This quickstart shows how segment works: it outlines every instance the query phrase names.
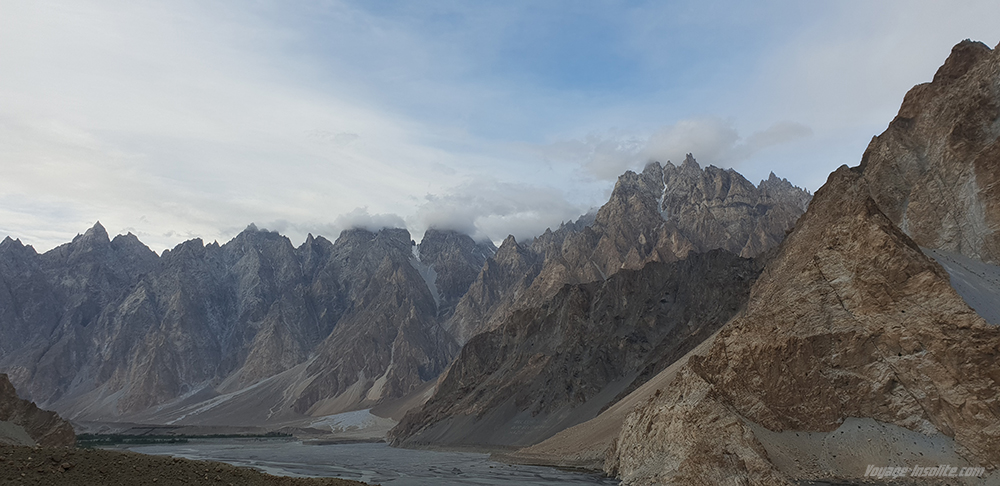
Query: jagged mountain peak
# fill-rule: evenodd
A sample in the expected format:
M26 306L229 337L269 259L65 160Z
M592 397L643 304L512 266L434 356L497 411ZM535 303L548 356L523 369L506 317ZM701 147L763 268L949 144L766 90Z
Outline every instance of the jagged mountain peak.
M302 250L312 248L319 248L328 249L333 246L333 242L322 236L314 236L311 234L309 234L303 244L298 247L298 250Z
M932 82L938 84L947 84L964 76L967 72L992 53L992 50L985 44L979 41L973 41L970 39L966 39L954 46L949 56L941 67L936 71Z
M432 292L436 294L439 318L446 319L453 313L458 302L476 279L487 260L495 254L496 249L492 242L477 243L471 236L454 230L430 228L426 230L420 244L414 247L414 255L420 260L414 263L421 272Z
M404 236L408 244L411 240L409 231L404 228L382 228L374 231L370 229L359 227L355 227L342 230L335 243L343 239L346 241L352 241L373 240L377 238L387 238L398 239Z
M161 259L176 258L184 256L200 256L204 254L206 248L201 238L193 238L177 244L173 249L165 249L161 254Z
M629 170L619 177L607 203L570 224L564 224L556 231L548 230L525 246L508 236L488 263L448 325L461 342L477 332L490 329L500 324L502 316L516 309L538 304L551 297L565 285L605 280L622 269L638 269L651 262L670 262L685 258L691 252L704 252L720 248L745 257L758 255L777 245L804 210L808 194L798 189L770 194L761 191L735 171L710 166L702 170L690 155L683 166L650 162L639 173Z
M291 243L286 236L282 235L276 231L273 231L262 228L258 228L255 224L251 223L247 228L242 231L234 238L222 246L229 247L232 245L256 245L279 242L291 246Z
M513 249L518 247L518 243L513 235L508 235L503 241L497 251L497 254L507 251L511 251ZM547 233L551 230L546 229Z
M130 232L126 233L128 234L115 236L111 241L112 247L129 251L145 251L151 253L155 256L155 254L148 246L141 242L137 236Z
M31 255L36 255L37 253L31 245L24 245L20 239L14 239L7 235L0 244L0 253L27 253Z
M73 239L73 244L81 246L87 246L102 245L110 243L110 237L103 225L99 221L93 226L81 235L79 235Z
M744 256L753 256L774 246L783 238L784 233L804 210L811 196L805 191L774 175L757 187L733 169L723 169L710 165L702 169L690 153L680 168L668 162L664 167L655 162L646 165L641 174L629 171L620 177L609 201L598 211L595 224L604 233L618 234L614 246L618 247L630 240L642 240L631 267L649 259L664 261L685 255L689 250L705 251L715 248L724 248ZM661 225L667 233L655 235ZM613 272L615 268L606 268L604 272ZM764 213L772 213L767 217L760 217ZM654 238L660 242L649 242Z
M108 234L105 228L100 221L96 221L93 227L92 227L84 234L93 232L93 233L98 235L102 234L106 237Z
M484 260L496 252L496 247L489 239L477 243L471 236L455 230L430 228L426 230L419 246L419 253L422 259L445 249L454 251L459 250L477 254L482 257L483 261L479 263L480 268Z
M698 171L703 170L691 152L685 155L685 159L680 165L676 165L671 161L668 160L664 165L663 163L663 168L673 168L677 169L698 170Z
M506 266L519 266L537 259L529 247L519 244L511 234L503 242L491 258L501 265Z

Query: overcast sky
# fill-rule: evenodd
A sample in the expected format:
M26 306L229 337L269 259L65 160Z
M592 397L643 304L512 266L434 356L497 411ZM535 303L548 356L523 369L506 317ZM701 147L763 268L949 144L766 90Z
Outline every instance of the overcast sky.
M640 2L592 1L376 1L0 1L0 232L46 251L101 221L111 234L131 232L157 252L194 237L225 242L251 223L287 234L296 245L310 232L333 239L346 227L406 226L418 238L427 227L450 228L499 241L510 233L523 240L605 202L618 175L652 160L678 162L691 151L701 164L735 168L755 183L773 172L812 192L841 164L856 165L871 137L885 129L910 86L930 80L955 43L969 37L995 47L1000 39L1000 3L993 1L662 1Z

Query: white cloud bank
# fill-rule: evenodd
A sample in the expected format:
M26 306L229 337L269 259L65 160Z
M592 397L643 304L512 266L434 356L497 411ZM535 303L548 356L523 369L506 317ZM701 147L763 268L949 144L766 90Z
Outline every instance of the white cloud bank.
M488 178L480 178L452 188L439 195L427 194L411 220L411 227L420 232L430 228L455 230L472 236L478 240L490 239L496 242L502 241L509 233L520 241L524 241L543 232L547 228L579 217L582 213L579 207L568 202L566 196L557 190L525 184L503 182Z
M996 2L787 2L704 6L704 2L655 2L632 6L567 2L533 10L517 4L404 4L389 9L345 1L308 3L64 1L34 2L0 0L0 237L11 235L44 250L67 241L99 219L111 233L131 231L158 252L190 237L226 241L252 222L301 241L307 232L332 237L345 225L376 226L406 224L416 235L432 226L500 239L511 232L521 240L578 215L606 198L612 178L651 159L679 161L689 151L702 163L736 167L752 180L771 171L814 190L838 164L857 164L866 143L890 121L907 88L929 79L954 43L969 36L996 45Z
M633 135L612 132L603 135L591 134L580 140L564 140L541 147L540 152L546 157L566 162L583 161L587 170L595 177L604 180L614 180L625 171L639 169L651 161L681 163L688 153L694 154L703 165L711 164L722 167L736 167L741 162L768 148L810 137L813 131L803 124L787 121L777 123L743 138L731 123L716 117L704 117L681 121L658 130L647 136Z
M370 214L367 207L357 208L350 212L337 217L332 226L337 234L341 231L349 229L363 229L374 232L378 231L385 228L405 228L406 224L402 217L395 214ZM337 235L331 234L332 238Z

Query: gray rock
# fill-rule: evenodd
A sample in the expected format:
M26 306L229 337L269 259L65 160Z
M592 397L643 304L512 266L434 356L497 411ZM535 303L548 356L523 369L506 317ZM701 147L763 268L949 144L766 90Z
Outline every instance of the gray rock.
M265 420L251 409L294 414L373 403L402 396L424 382L435 378L458 350L453 338L440 326L440 315L446 315L413 265L410 235L405 230L345 231L335 243L310 235L298 249L279 234L251 226L223 246L190 240L158 256L131 234L110 239L99 223L73 241L41 255L9 237L0 244L0 366L29 397L78 420L121 420L138 417L151 421L181 418L175 410L195 410L200 402L232 393L233 403L261 398L243 391L301 368L299 377L281 379L283 402L242 404L247 420ZM441 277L447 303L456 301L492 248L460 235L432 232L426 246ZM330 405L341 393L363 387L365 392Z
M760 268L752 262L719 249L705 254L691 254L687 259L668 263L653 262L638 270L623 270L604 281L564 286L556 296L539 307L514 311L498 329L477 335L469 341L439 383L437 392L421 410L409 414L389 435L394 445L504 447L529 445L545 439L559 431L589 419L643 383L712 334L742 308Z
M476 333L496 328L511 311L539 305L556 294L565 285L604 280L622 269L638 269L650 262L669 262L684 258L689 253L723 249L745 257L754 257L776 247L806 208L811 197L808 193L773 175L756 187L732 169L701 168L690 154L682 165L650 163L642 173L627 172L620 177L608 202L596 212L540 236L514 253L516 243L509 238L497 253L505 255L504 259L494 258L484 269L447 324L461 343Z

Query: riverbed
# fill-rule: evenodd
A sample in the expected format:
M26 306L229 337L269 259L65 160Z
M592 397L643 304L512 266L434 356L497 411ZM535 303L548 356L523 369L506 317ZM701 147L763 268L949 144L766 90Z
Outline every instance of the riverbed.
M552 485L557 484L580 485L618 485L619 481L596 474L533 466L511 465L490 460L489 454L398 449L389 447L384 443L332 444L322 445L305 444L298 440L278 439L195 439L186 443L128 446L128 450L147 454L176 456L190 459L219 461L243 467L250 467L275 475L299 477L337 477L390 486L417 486L429 484L450 486L471 485Z

